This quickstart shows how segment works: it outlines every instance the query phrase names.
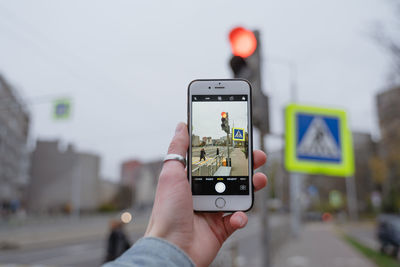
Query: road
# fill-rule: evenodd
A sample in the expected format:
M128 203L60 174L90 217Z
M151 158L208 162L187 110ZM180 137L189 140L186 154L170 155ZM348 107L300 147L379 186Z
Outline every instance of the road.
M104 256L106 244L106 235L100 235L98 236L89 236L75 241L67 240L54 240L50 242L42 243L36 245L32 244L24 248L13 250L4 250L0 251L0 266L3 264L9 264L13 266L21 264L25 265L56 266L71 266L84 267L99 266L102 262ZM249 222L246 228L238 231L227 240L212 266L233 266L235 261L236 266L258 266L262 252L259 233L261 229L259 219L256 215L249 214ZM284 218L277 216L271 216L271 226L274 230L273 233L279 241L285 239L281 236L276 233L287 233L287 229L282 229L285 231L278 231L277 228L287 227ZM145 227L142 227L142 231L130 232L130 240L135 241L143 235ZM77 232L82 226L76 225Z
M106 246L106 237L102 236L94 239L81 240L78 242L71 242L67 244L54 244L50 246L46 246L34 248L5 251L0 251L0 264L15 264L53 266L70 266L83 267L100 266L104 259ZM143 233L134 233L130 235L130 240L133 241L141 237Z
M0 254L0 260L1 264L31 264L49 266L99 266L104 258L105 244L105 240L99 239L93 240L82 241L75 243L54 245L50 247L43 247L27 249L22 249L7 251L2 251Z
M28 222L20 226L10 225L7 228L4 224L0 229L0 242L9 242L17 245L17 249L4 250L0 250L0 267L3 264L9 264L13 266L21 264L48 266L99 266L104 259L109 221L116 218L119 214L111 214L107 215L97 215L85 217L78 220L72 220L66 217L61 219L43 218L38 221ZM150 213L145 211L144 213L135 213L134 219L130 224L126 225L126 232L132 242L143 236Z

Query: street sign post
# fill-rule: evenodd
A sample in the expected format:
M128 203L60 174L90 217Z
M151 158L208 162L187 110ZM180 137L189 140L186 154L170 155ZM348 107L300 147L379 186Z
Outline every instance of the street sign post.
M312 174L320 174L345 177L352 176L354 172L354 159L351 134L348 128L346 114L343 110L291 104L287 106L285 115L286 131L285 164L288 171Z

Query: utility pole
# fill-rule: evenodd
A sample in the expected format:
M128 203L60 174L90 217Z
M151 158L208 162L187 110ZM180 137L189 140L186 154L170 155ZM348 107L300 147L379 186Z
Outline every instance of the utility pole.
M301 203L301 191L303 186L304 174L296 172L290 172L289 175L290 199L290 210L291 214L290 219L291 231L293 236L296 237L299 235L301 224L301 214L302 210ZM290 79L290 100L293 104L298 102L297 73L297 69L296 65L292 60L281 58L276 58L274 57L270 59L274 62L285 65L288 67Z
M355 178L353 174L352 176L346 177L346 184L347 204L350 217L353 220L358 220L358 215L357 198L356 189Z
M231 166L230 155L229 150L230 140L229 135L230 131L229 118L229 113L227 112L222 112L221 115L221 129L226 132L227 136L226 144L227 150L227 155L226 166Z
M298 237L300 232L301 224L302 210L301 195L301 191L303 186L304 174L291 172L290 175L290 201L291 223L291 232L294 237ZM298 100L297 88L296 69L296 65L291 61L287 61L289 66L290 72L290 97L292 103L296 103Z
M299 235L301 226L301 193L303 177L304 175L300 173L292 172L290 174L290 210L291 214L290 219L291 231L293 236L296 237Z

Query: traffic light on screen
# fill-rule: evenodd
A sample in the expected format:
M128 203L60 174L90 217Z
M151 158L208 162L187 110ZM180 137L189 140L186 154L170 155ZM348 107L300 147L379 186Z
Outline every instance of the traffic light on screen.
M221 115L221 129L227 133L229 133L229 116L227 112L222 112Z

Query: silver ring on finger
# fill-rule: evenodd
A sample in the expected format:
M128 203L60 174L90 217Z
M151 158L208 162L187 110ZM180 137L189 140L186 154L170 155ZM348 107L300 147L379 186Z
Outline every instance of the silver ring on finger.
M182 163L185 168L186 166L186 159L182 156L178 154L167 154L164 158L164 162L171 160L176 160Z

